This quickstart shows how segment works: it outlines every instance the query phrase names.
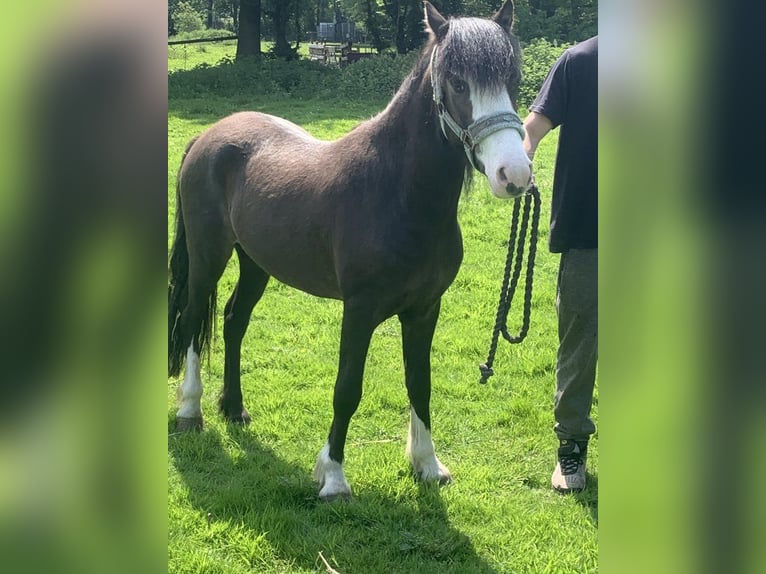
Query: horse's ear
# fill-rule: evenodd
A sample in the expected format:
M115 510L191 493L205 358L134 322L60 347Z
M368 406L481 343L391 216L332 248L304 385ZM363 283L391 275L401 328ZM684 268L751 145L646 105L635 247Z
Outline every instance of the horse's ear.
M513 26L514 14L514 5L513 0L505 0L505 1L498 11L490 18L497 23L503 28L510 32Z
M434 34L437 39L440 40L444 37L448 29L448 22L431 3L426 0L424 1L425 19L426 29L429 33Z

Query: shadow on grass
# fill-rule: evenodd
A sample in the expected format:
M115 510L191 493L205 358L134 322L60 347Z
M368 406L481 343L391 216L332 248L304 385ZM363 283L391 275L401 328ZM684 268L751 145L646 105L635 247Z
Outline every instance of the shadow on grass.
M598 476L587 472L587 477L586 488L581 492L572 494L579 504L580 504L588 510L595 526L598 527Z
M477 554L469 538L451 526L447 510L437 485L419 483L415 497L359 487L352 501L325 503L318 500L317 489L308 469L281 459L271 448L263 445L245 428L229 426L225 435L210 427L200 434L170 434L168 445L174 464L187 488L189 503L209 520L244 527L254 537L265 537L277 558L306 570L324 570L319 558L320 551L342 574L376 572L491 573L496 571ZM400 480L413 480L408 476L400 476ZM237 453L230 454L233 446Z
M587 472L586 488L582 491L569 494L561 494L561 496L572 496L576 502L588 510L590 517L597 529L598 527L598 476ZM536 490L552 490L549 480L544 482L535 477L527 477L523 482L528 488Z

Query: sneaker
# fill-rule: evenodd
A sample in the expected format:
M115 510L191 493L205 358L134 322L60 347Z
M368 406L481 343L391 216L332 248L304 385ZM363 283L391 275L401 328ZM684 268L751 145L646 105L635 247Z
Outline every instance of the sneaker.
M558 492L565 493L584 490L586 483L586 471L587 441L577 441L569 439L561 439L558 451L558 461L551 478L552 487Z

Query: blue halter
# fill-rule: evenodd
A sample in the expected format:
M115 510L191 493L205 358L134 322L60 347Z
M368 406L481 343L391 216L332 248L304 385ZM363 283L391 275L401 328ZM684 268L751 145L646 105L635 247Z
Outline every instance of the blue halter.
M463 144L466 155L472 166L479 171L484 173L478 166L479 162L476 156L476 147L485 139L496 132L505 129L513 129L518 132L523 141L525 133L520 117L513 111L492 114L470 124L467 128L463 128L456 122L447 109L443 101L441 87L436 75L434 63L437 50L435 46L430 59L430 69L433 97L437 110L443 134L447 137L447 126Z

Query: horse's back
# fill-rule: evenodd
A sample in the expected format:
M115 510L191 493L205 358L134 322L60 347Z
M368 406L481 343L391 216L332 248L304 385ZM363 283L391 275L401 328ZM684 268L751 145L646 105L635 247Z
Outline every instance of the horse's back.
M239 112L221 119L196 138L191 147L184 162L215 162L221 154L226 155L227 151L233 148L239 149L242 155L250 156L266 148L275 148L275 146L296 146L300 148L313 147L322 144L299 126L282 118L258 112Z

